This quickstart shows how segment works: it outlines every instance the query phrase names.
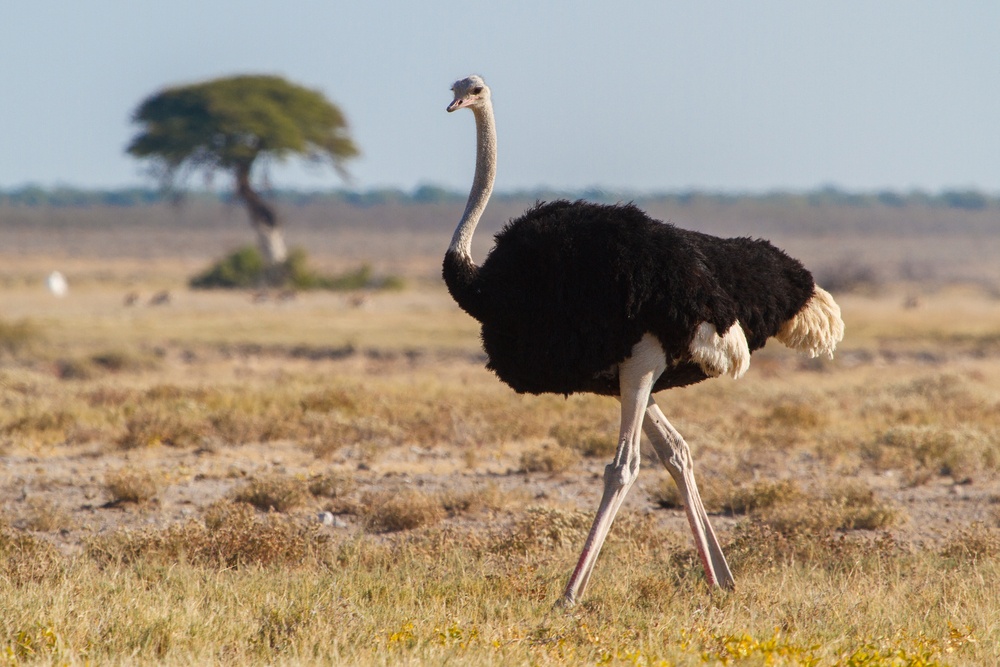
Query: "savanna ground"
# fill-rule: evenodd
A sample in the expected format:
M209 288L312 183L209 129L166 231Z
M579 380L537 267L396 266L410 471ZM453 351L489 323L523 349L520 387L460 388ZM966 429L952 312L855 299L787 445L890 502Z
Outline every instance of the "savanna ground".
M595 397L517 396L484 370L475 324L453 305L436 275L458 209L446 206L293 211L289 240L332 271L366 262L406 278L404 290L369 294L198 292L184 288L186 278L249 236L238 211L208 206L181 209L0 209L0 664L471 664L988 665L1000 663L1000 269L996 211L947 215L939 211L738 209L697 202L656 216L715 232L768 235L806 261L839 298L848 336L834 361L797 358L773 343L754 357L749 374L738 382L722 379L661 394L658 402L692 446L702 492L738 582L733 593L708 589L670 479L651 453L613 528L583 602L570 611L553 609L581 546L601 493L601 472L615 450L617 402ZM68 274L71 292L61 300L44 291L43 278L53 268ZM524 203L498 206L479 239Z

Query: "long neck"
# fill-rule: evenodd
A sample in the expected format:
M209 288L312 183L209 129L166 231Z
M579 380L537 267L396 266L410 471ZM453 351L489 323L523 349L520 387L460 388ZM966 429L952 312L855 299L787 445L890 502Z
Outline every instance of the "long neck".
M497 143L495 124L492 106L488 101L485 105L473 107L477 132L477 155L474 179L467 203L462 218L455 231L448 251L471 263L471 248L472 236L489 200L492 191L496 173Z

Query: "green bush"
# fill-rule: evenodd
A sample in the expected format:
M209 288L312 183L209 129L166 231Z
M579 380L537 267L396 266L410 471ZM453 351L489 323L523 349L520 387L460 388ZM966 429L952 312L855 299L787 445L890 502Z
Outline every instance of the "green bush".
M202 273L192 278L189 285L193 288L207 289L216 288L243 288L259 286L264 282L265 263L259 251L254 246L244 246L217 262Z
M310 268L306 252L300 248L291 249L286 260L279 265L268 268L258 249L249 244L233 252L190 280L191 287L198 289L231 289L269 287L285 287L303 290L313 290L402 289L403 280L396 276L374 276L370 266L366 264L340 275L324 275Z

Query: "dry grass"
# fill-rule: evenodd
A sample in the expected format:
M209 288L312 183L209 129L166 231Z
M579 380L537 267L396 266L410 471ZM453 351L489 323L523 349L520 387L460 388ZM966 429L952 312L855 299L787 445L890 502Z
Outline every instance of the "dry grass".
M524 501L522 494L503 491L496 483L486 483L469 490L446 489L440 492L439 499L442 508L451 516L467 515L488 512L501 512Z
M357 488L357 482L355 478L340 470L317 475L311 478L308 483L308 489L314 496L327 498L336 500L345 497Z
M11 322L0 319L0 355L9 355L16 356L29 350L42 337L41 330L35 323L29 320L22 320Z
M900 517L900 511L890 504L876 498L871 489L859 482L838 483L802 498L791 500L776 501L764 511L753 512L759 519L785 535L803 531L822 533L838 530L872 530L890 528Z
M417 528L437 524L447 515L440 499L434 495L411 489L385 489L379 491L366 493L362 498L358 509L365 526L370 531L376 533L384 533L411 530Z
M145 354L128 350L107 350L90 354L85 357L63 357L56 360L55 364L58 377L67 380L90 380L105 374L138 373L150 370L155 370L158 366L159 360L155 354Z
M17 524L27 530L39 532L52 532L71 529L77 524L74 518L66 508L45 499L27 499L27 511Z
M974 546L992 539L993 552L981 549L975 561L956 553L909 553L887 539L867 543L801 534L790 538L758 524L741 526L727 544L741 587L727 595L710 595L680 546L644 550L641 545L660 537L650 523L628 519L607 546L603 561L620 565L617 576L600 578L585 602L571 613L551 613L550 604L589 520L574 513L539 508L526 511L505 536L485 540L473 534L434 528L412 539L361 537L330 544L320 533L279 515L258 516L246 505L219 507L212 520L142 533L119 534L94 543L83 556L55 560L61 576L38 579L36 542L0 542L8 573L22 567L21 588L0 590L0 601L11 611L0 620L0 637L18 662L64 662L83 658L106 661L122 655L162 663L332 662L358 664L463 662L477 664L577 664L626 662L683 664L988 665L996 656L993 596L981 584L999 577L995 535L977 537ZM80 606L80 600L98 600L99 607Z
M232 499L237 502L247 503L262 511L286 512L304 506L312 499L311 484L308 480L282 475L271 475L266 477L252 480L232 492Z
M584 424L572 421L558 423L550 429L549 435L554 438L561 447L578 450L582 456L595 458L608 459L615 454L617 447L617 436L616 425L607 423L598 425Z
M96 563L107 566L146 562L157 563L189 562L210 568L256 567L276 565L287 566L301 565L307 557L316 555L328 540L319 532L316 524L277 514L260 515L246 504L221 502L209 508L203 522L191 521L176 524L161 530L121 531L91 540L87 545L87 556Z
M805 490L795 480L776 480L724 486L711 485L702 490L703 500L707 510L732 515L748 515L784 534L809 531L821 534L836 530L873 530L889 528L900 520L901 512L890 503L878 498L869 486L858 480L835 481L824 487ZM683 507L674 481L665 477L650 493L651 499L661 507L673 509Z
M126 450L163 445L181 447L190 447L200 443L206 432L205 425L199 421L192 418L182 410L169 405L155 404L137 408L133 413L126 418L124 433L118 438L117 445Z
M963 563L995 560L1000 557L1000 531L977 522L963 526L955 534L950 537L941 549L941 555L956 562Z
M34 536L12 528L5 518L0 518L0 576L14 589L31 584L51 580L60 576L65 562L52 544Z
M914 310L894 295L843 298L850 336L835 362L806 362L770 346L755 356L751 371L740 383L719 380L661 395L659 403L692 445L698 479L739 584L734 592L709 591L669 478L649 461L616 520L584 601L569 613L551 611L588 531L601 489L600 470L615 448L619 405L609 398L516 396L482 368L475 328L436 285L376 297L362 309L320 294L281 304L175 290L170 307L123 310L121 287L92 268L66 301L41 300L22 282L4 283L8 322L31 322L31 344L0 346L0 563L0 664L642 664L981 665L999 662L996 590L1000 575L999 494L1000 372L994 337L1000 326L1000 303L979 293L928 293ZM164 281L182 273L178 263L157 268ZM339 515L335 526L315 520L320 508Z
M144 503L150 501L157 495L158 489L157 481L154 475L148 471L142 470L138 471L126 469L121 469L107 474L105 478L105 487L111 498L110 502L114 504L127 503Z
M521 453L519 472L530 473L560 473L569 470L578 460L578 455L574 450L552 442L544 442L533 446Z
M952 426L939 425L903 425L892 427L883 432L865 448L864 453L878 469L904 469L912 480L926 480L933 474L950 476L960 479L970 479L985 471L996 471L1000 466L1000 434L992 430L984 431L981 427L958 423Z
M501 554L524 554L553 549L582 545L592 522L592 516L582 511L569 512L561 509L544 507L529 507L512 528L496 540L493 550Z

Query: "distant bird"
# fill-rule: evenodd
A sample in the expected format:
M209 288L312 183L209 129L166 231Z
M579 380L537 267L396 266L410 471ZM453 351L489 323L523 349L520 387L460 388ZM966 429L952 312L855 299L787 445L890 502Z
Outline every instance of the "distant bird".
M450 112L467 107L474 113L477 131L477 159L471 193L442 264L447 288L460 307L481 323L481 335L490 370L517 392L567 394L585 392L618 397L622 408L617 453L605 470L603 495L592 527L561 600L571 606L585 590L603 542L628 491L637 478L640 461L640 429L644 430L679 489L709 583L729 589L735 583L698 493L689 447L652 400L651 393L722 375L738 378L748 370L751 351L763 347L769 336L811 355L832 354L844 331L839 307L800 263L765 241L746 238L722 239L655 221L635 206L561 201L539 203L503 228L482 266L471 259L471 239L492 191L495 176L497 143L490 91L481 77L474 75L454 83Z
M171 296L169 290L164 290L156 293L150 298L148 305L151 306L157 306L170 304Z
M60 271L53 271L47 276L46 283L47 289L54 295L58 297L64 297L68 292L68 284L66 279Z
M361 309L370 305L370 298L368 294L359 292L348 296L347 299L347 304L352 308Z

